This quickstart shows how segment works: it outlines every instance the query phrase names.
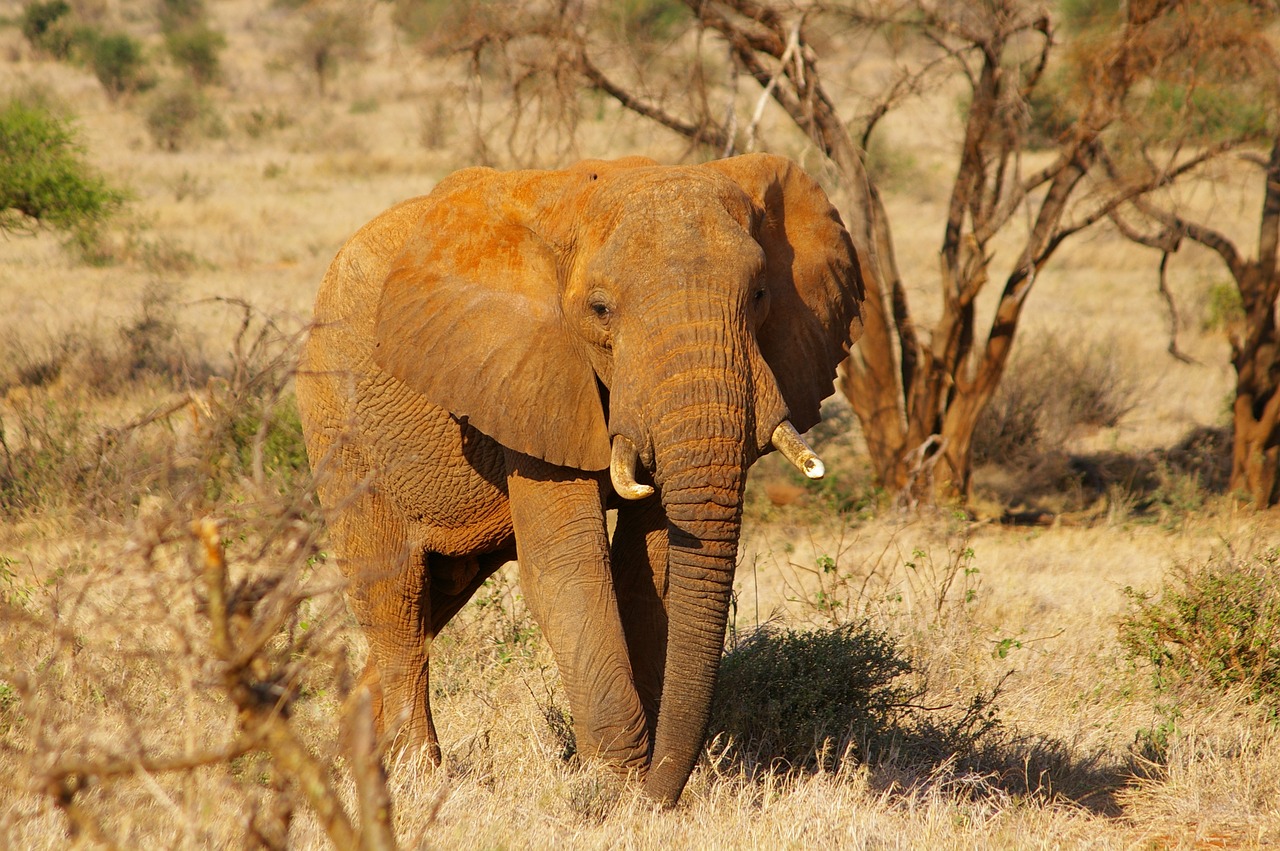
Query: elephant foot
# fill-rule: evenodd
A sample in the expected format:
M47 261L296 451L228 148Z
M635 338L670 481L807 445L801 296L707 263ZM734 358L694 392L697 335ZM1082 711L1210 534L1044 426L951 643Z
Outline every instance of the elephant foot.
M420 703L416 700L405 701L398 712L387 712L381 675L372 657L368 662L355 688L367 690L370 694L375 736L379 742L390 736L392 743L385 749L391 763L410 755L422 753L433 767L439 767L443 762L442 752L425 695Z

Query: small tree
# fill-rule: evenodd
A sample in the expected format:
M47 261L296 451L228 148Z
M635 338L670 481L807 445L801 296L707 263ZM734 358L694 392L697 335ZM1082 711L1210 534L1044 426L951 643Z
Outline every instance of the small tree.
M141 43L126 33L112 33L94 38L88 45L90 65L109 97L114 100L125 94L143 90L150 87L154 81L148 72L146 58Z
M158 14L165 41L165 48L174 63L187 69L193 81L200 86L217 81L221 70L220 53L227 46L224 34L210 26L203 0L160 0Z
M1162 251L1160 270L1162 288L1170 256L1189 240L1215 252L1232 277L1244 313L1241 327L1230 334L1231 358L1237 379L1232 411L1233 435L1231 490L1247 495L1262 509L1280 502L1280 335L1277 331L1277 310L1280 303L1280 56L1265 33L1277 20L1274 5L1224 2L1205 8L1191 39L1213 50L1217 61L1192 63L1175 54L1163 58L1162 78L1145 101L1137 105L1144 126L1131 137L1144 147L1198 145L1206 148L1248 141L1260 147L1242 153L1241 160L1256 169L1260 195L1256 253L1250 258L1240 238L1202 213L1179 208L1167 198L1137 197L1112 213L1113 223L1130 239ZM1105 165L1116 180L1140 180L1156 166L1149 159L1133 155L1134 141L1108 154Z
M70 5L64 0L37 0L25 5L20 21L21 30L24 36L33 47L50 53L60 58L65 58L67 51L66 37L63 33L66 17L71 10Z
M1227 232L1197 219L1192 214L1169 209L1152 201L1133 204L1134 211L1157 229L1143 231L1117 216L1121 230L1137 242L1162 250L1161 276L1165 274L1169 257L1187 239L1214 251L1228 270L1238 292L1243 311L1243 324L1230 334L1231 360L1237 377L1232 410L1233 438L1230 487L1233 492L1247 494L1257 508L1267 508L1280 502L1280 336L1277 332L1277 312L1280 294L1280 132L1278 128L1267 155L1245 159L1258 167L1261 199L1256 256L1250 257Z
M0 232L29 232L42 225L73 232L91 230L109 217L123 203L124 193L111 187L84 161L83 150L69 122L56 116L47 109L15 99L8 102L0 112Z
M204 23L196 23L166 32L165 37L166 49L175 63L186 68L196 84L205 85L217 81L221 72L220 52L226 47L226 39L223 34Z
M318 91L322 98L326 93L328 83L342 61L363 57L369 38L366 8L355 2L315 2L306 4L303 10L306 26L299 45L299 52L316 77Z

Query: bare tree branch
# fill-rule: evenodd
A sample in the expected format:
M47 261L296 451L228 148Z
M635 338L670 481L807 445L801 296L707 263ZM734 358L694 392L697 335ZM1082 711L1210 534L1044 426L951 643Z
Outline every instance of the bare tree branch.
M579 57L581 71L591 85L614 98L624 107L642 116L650 119L696 142L703 142L716 148L725 149L732 145L732 138L724 128L709 121L696 125L674 116L651 103L641 100L610 80L583 51Z
M1181 362L1189 364L1196 363L1193 359L1181 352L1178 346L1178 336L1180 325L1180 317L1167 282L1167 266L1171 252L1165 251L1162 255L1159 267L1158 284L1158 290L1169 311L1170 325L1170 338L1167 350L1170 355Z

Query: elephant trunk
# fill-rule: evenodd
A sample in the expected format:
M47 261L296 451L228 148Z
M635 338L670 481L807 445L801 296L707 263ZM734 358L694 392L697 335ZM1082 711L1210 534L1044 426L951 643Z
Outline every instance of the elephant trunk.
M744 370L731 368L710 381L696 369L675 372L676 377L659 388L659 396L683 400L679 405L657 406L664 412L652 429L656 475L668 521L669 545L667 603L668 627L665 673L651 765L645 784L646 791L661 802L674 803L679 797L703 747L721 656L735 570L746 468L755 455L754 446L748 447L751 382L742 380Z

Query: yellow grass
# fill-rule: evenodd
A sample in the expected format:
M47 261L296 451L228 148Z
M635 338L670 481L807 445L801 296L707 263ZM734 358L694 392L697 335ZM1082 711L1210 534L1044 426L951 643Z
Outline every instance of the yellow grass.
M995 476L979 480L979 519L906 515L874 503L866 516L836 514L818 490L803 491L791 506L771 507L759 487L784 475L766 464L755 478L738 575L734 629L743 632L767 622L809 627L865 618L900 641L928 686L921 699L940 719L999 685L994 705L1002 727L977 771L942 758L869 764L847 759L836 773L749 776L726 754L703 761L677 809L658 811L635 788L588 765L565 764L546 713L564 705L553 663L522 608L510 567L438 639L433 656L434 705L447 760L440 772L408 758L390 767L397 838L407 848L1246 848L1280 842L1280 737L1262 711L1235 698L1191 693L1162 764L1144 764L1135 745L1164 719L1148 673L1126 660L1116 637L1127 586L1154 591L1172 566L1201 563L1227 545L1248 552L1280 541L1280 522L1209 494L1192 511L1097 504L1080 524L1016 529L993 523ZM77 113L92 162L135 197L111 238L118 263L95 269L78 263L54 235L0 238L0 339L29 353L71 334L112 336L135 315L148 288L166 287L189 349L225 364L242 313L225 299L245 300L290 338L304 328L318 281L341 241L376 213L476 158L456 68L427 60L393 37L387 4L373 4L374 43L367 61L343 67L325 101L290 53L291 19L264 0L207 3L227 39L225 83L210 91L227 130L172 154L155 150L144 128L145 96L110 105L88 72L34 57L14 27L0 28L0 95L41 88ZM291 629L314 634L292 723L327 765L349 805L354 796L339 736L344 694L364 645L340 604L341 579L318 553L326 546L315 517L263 487L240 481L226 495L174 503L158 474L117 513L96 517L67 505L0 523L0 849L95 847L90 833L73 839L46 781L60 763L195 753L224 746L235 731L231 708L215 686L183 512L195 507L228 517L234 575L305 575L309 594ZM1167 316L1156 290L1155 256L1100 230L1068 246L1035 287L1022 341L1053 332L1084 345L1119 345L1140 376L1141 404L1116 427L1079 437L1075 450L1139 454L1170 447L1193 427L1222 425L1232 377L1222 336L1190 322L1179 342L1194 364L1167 356ZM268 759L257 755L183 774L138 773L93 784L76 795L91 823L120 847L237 847L274 781ZM914 307L928 319L956 130L951 96L937 93L886 124L890 146L910 153L886 201ZM80 405L95 426L130 422L173 395L148 384L102 399L67 381L45 388L12 387L0 410L11 447L22 405ZM640 153L675 162L684 146L606 107L584 127L575 152L586 157ZM1223 273L1211 256L1188 247L1173 265L1170 284L1186 312ZM208 394L139 433L139 446L198 444ZM1257 200L1226 179L1191 198L1228 225L1247 224ZM290 848L325 847L324 833L304 807L295 813ZM156 45L144 2L102 5ZM854 481L867 482L866 464L854 449L828 459ZM817 160L779 126L767 135L812 166ZM446 122L443 147L424 147L424 121ZM248 133L254 114L286 116L282 127ZM1 2L0 17L15 19L23 4Z

